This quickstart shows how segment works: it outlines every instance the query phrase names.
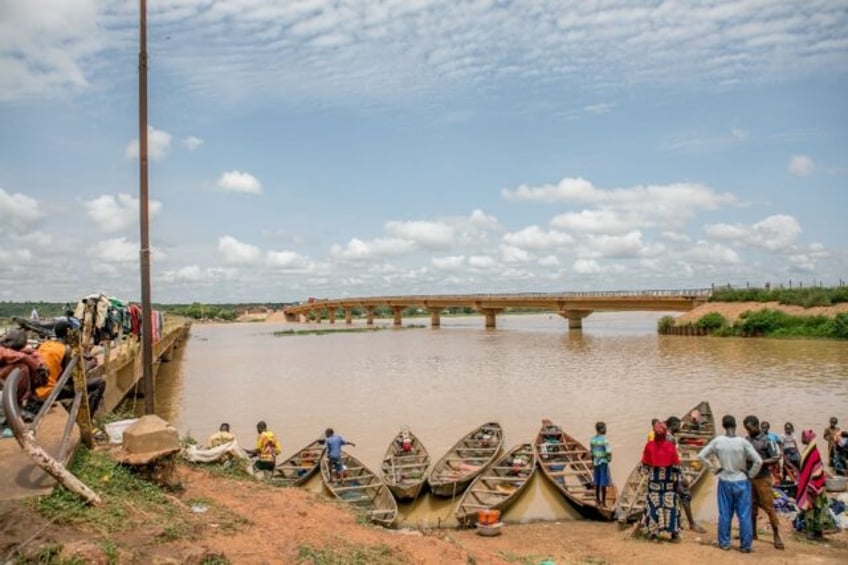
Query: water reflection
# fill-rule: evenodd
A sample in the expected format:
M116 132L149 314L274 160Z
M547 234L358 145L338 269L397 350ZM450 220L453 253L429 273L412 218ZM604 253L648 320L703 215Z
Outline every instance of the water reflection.
M831 414L847 417L848 391L844 385L848 356L844 342L691 338L656 335L656 321L663 313L597 313L585 319L583 332L568 332L565 319L547 315L499 316L497 330L484 330L482 317L443 318L441 330L425 328L331 335L273 337L272 332L283 327L265 324L194 326L178 373L163 373L158 386L159 406L181 431L202 440L226 419L244 444L253 441L256 420L264 419L281 438L285 455L310 441L329 425L358 445L353 454L375 469L398 427L408 424L437 460L459 437L485 420L499 420L505 429L505 445L532 440L542 418L550 417L584 442L594 433L595 420L606 420L615 456L611 467L614 480L621 485L640 455L651 418L682 414L701 399L709 400L717 417L730 412L740 418L751 412L779 427L791 419L799 430L805 427L822 428ZM506 518L511 520L568 519L576 515L543 480L537 479ZM448 503L425 498L401 510L408 522L421 523L450 519L454 508ZM712 478L696 495L695 512L701 520L716 514ZM168 408L164 396L174 401Z

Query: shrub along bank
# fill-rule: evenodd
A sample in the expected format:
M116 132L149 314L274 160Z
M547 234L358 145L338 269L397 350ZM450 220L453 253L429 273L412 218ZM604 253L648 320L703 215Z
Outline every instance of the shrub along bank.
M676 326L673 316L665 316L658 321L658 332L664 334L704 335L752 337L794 337L836 339L848 339L848 313L840 313L832 317L820 315L810 316L799 316L771 309L744 312L732 325L722 314L715 312L707 313L695 322Z

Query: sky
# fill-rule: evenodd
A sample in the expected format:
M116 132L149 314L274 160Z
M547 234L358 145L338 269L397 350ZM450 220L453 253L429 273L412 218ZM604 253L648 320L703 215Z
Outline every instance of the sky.
M714 285L840 284L848 275L848 0L476 0L149 0L148 5L149 152L152 297L154 302L247 302L415 294L496 293L705 288ZM0 300L71 301L96 291L132 301L139 298L138 2L104 0L0 0Z

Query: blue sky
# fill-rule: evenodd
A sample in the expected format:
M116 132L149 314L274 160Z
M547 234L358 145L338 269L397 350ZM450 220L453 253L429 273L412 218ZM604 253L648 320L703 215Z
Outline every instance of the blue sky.
M555 1L150 0L148 14L151 227L153 300L164 302L290 301L307 297L708 287L712 284L848 281L848 2L844 0L652 1L604 0ZM0 263L0 300L71 300L97 290L128 299L138 299L137 3L87 0L0 1Z

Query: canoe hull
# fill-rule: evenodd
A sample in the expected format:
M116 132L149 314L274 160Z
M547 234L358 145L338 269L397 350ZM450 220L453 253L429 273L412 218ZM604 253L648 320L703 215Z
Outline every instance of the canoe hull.
M391 527L397 517L398 510L396 501L391 492L378 476L369 469L361 462L347 452L342 452L342 462L346 468L344 481L334 482L331 476L328 458L325 453L321 460L320 467L323 483L336 499L346 503L363 513L367 519L376 524L385 527Z
M503 512L518 499L528 486L537 468L536 456L532 443L518 444L484 470L483 474L477 477L465 492L457 505L456 516L458 522L461 526L468 527L474 526L478 520L479 510L498 510ZM523 463L516 465L518 459Z
M681 419L683 423L681 430L677 438L683 476L688 483L690 489L694 489L702 480L707 470L696 457L698 453L716 434L716 425L714 415L708 402L702 401L684 414ZM648 476L641 472L641 465L637 464L629 475L621 491L618 503L615 509L614 518L622 523L633 522L641 518L644 509L647 490ZM692 424L691 415L696 409L700 414L701 420L696 430Z
M324 446L321 440L315 440L299 450L282 462L276 465L271 481L276 485L285 486L301 486L317 473L324 450Z
M455 497L461 494L467 487L500 453L503 443L503 431L499 423L489 422L476 428L461 438L434 466L428 478L429 487L432 494L441 497Z
M411 431L403 429L390 443L384 456L381 466L381 477L397 500L414 500L420 495L427 480L430 463L430 455L421 441ZM403 435L410 441L409 450L404 450L402 444L398 439Z
M614 484L608 485L606 493L606 506L600 507L595 500L595 495L592 460L589 450L581 443L557 426L546 420L533 443L542 473L555 488L566 498L579 513L586 518L609 521L613 519L613 507L617 499L617 490Z

